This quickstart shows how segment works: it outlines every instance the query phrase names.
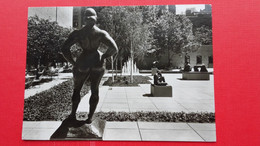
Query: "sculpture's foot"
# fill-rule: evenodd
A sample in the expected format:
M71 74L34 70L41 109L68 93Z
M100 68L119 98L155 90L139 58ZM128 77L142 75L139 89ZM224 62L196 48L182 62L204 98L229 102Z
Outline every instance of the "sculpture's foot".
M92 122L92 118L87 118L89 119L85 120L86 125L87 124L91 124Z
M76 116L77 115L69 115L66 119L69 121L77 121Z
M92 120L94 121L88 120L88 122L91 121L91 124L87 124L86 121L79 121L70 123L70 121L63 121L59 128L54 132L50 138L52 140L102 140L106 123L106 121L96 118Z

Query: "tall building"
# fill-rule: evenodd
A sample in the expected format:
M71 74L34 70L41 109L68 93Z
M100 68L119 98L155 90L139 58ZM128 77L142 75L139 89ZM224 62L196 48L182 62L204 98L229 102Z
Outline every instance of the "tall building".
M176 14L176 6L174 5L159 5L159 10L162 12L170 12Z
M200 10L199 14L211 14L212 13L212 9L211 5L207 4L206 3L205 8L204 10Z
M186 16L195 16L197 12L196 9L197 8L187 8L185 12L186 14Z
M83 15L86 8L87 7L73 7L73 28L75 28L80 29L83 25L84 21L82 20L84 19L83 16L85 15Z
M168 9L170 13L171 12L174 14L176 14L176 6L174 5L168 5Z
M51 21L55 21L60 25L64 27L72 27L72 7L31 7L29 8L28 9L28 17L37 15L38 17L43 19L47 19Z

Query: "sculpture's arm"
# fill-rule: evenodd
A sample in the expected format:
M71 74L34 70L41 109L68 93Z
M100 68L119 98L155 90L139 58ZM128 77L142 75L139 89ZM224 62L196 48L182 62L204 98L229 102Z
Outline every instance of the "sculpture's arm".
M117 53L118 52L118 48L115 42L112 38L106 31L102 31L102 35L101 42L107 46L108 48L104 54L102 55L101 60L103 63L104 59L105 59Z
M76 42L77 33L78 33L77 31L73 31L69 36L68 38L64 43L61 50L64 57L64 58L74 66L75 66L76 62L73 60L70 49L72 45L74 45Z

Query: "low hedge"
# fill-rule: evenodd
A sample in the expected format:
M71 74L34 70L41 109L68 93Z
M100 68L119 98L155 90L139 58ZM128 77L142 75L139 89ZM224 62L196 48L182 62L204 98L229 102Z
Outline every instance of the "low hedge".
M73 81L74 80L70 79L69 80L62 83L47 90L25 99L24 104L24 120L29 121L35 121L54 120L62 120L64 116L66 116L70 113L71 109L71 99L73 92ZM90 89L88 85L87 87L85 83L81 91L81 97L87 94Z
M94 116L107 121L137 121L156 122L182 122L201 123L214 123L215 121L215 115L214 113L202 112L195 113L195 112L188 113L182 112L130 112L132 113L124 112L97 112ZM86 117L87 113L79 113L79 117Z
M153 79L151 79L151 78L147 76L135 75L133 77L133 83L130 83L130 76L115 76L114 83L112 81L112 77L109 77L107 81L105 81L103 85L124 87L125 86L138 86L138 84L148 84L152 83L148 81Z

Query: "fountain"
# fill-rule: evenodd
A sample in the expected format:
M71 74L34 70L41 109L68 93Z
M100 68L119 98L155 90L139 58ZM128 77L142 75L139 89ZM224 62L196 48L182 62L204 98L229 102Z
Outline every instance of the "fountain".
M131 59L128 60L128 61L124 63L122 70L122 74L126 75L130 75L131 71ZM136 63L134 63L133 68L133 74L135 74L139 73L139 69L137 68Z

